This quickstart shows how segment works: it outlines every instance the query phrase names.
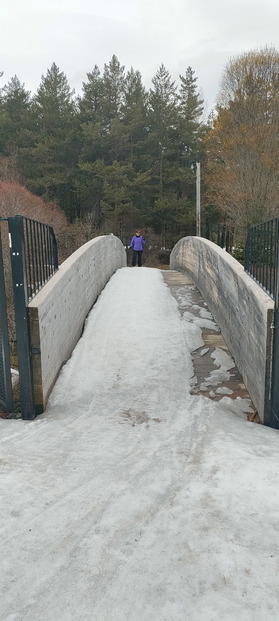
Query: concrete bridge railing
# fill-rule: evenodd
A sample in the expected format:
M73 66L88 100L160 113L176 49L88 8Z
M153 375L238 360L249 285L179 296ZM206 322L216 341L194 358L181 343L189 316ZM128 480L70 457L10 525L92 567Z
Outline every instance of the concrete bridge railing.
M185 237L178 242L171 253L170 262L170 269L181 271L189 276L202 294L215 320L219 327L245 383L262 422L265 423L265 405L267 401L267 393L270 380L272 329L273 310L274 304L270 297L245 272L243 267L224 250L208 240L198 237Z
M126 266L127 261L125 248L120 240L112 235L95 238L88 242L71 255L60 267L56 273L30 303L28 307L30 331L32 365L35 403L36 414L41 413L45 409L48 397L55 382L62 366L69 358L82 333L85 319L100 293L110 278L117 269Z

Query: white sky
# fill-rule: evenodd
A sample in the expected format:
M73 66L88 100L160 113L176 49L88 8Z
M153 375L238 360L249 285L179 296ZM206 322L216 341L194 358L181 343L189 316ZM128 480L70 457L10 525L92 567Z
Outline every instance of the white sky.
M141 72L145 86L149 88L159 65L163 62L176 82L190 64L198 78L198 84L209 109L214 105L222 72L226 64L231 57L248 50L272 45L279 48L279 0L194 0L2 0L0 4L1 26L0 49L0 69L4 71L3 84L16 74L31 92L37 91L41 78L54 61L66 75L71 86L79 93L89 71L97 64L102 71L114 53L127 71L132 66Z
M180 303L184 310L183 318L159 270L144 268L119 269L108 283L90 314L83 335L55 385L46 412L33 422L0 419L0 494L0 565L1 619L8 621L128 621L278 621L279 599L278 565L279 559L278 527L279 521L279 431L246 421L247 400L222 397L219 402L190 394L190 384L193 373L191 350L202 346L200 325L215 325L205 308L200 308L200 319L191 314L191 290L180 289ZM216 372L229 374L233 362L228 355L215 350ZM217 391L217 377L215 373L213 389Z

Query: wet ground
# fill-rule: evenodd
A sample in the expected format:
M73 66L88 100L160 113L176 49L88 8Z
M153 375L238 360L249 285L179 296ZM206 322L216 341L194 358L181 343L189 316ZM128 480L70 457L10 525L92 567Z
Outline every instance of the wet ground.
M192 352L194 375L191 393L206 396L211 400L218 401L226 395L233 399L239 397L243 399L249 399L253 410L253 414L249 414L249 420L259 422L257 412L252 403L251 398L243 381L243 379L237 367L230 369L230 377L218 382L218 386L214 385L211 374L217 369L212 356L217 347L232 357L228 347L220 332L206 327L202 327L202 338L205 344ZM180 272L167 270L161 270L164 280L177 302L181 315L187 310L199 318L200 310L208 307L198 290L188 276ZM190 296L191 302L186 309L185 302L181 305L181 297L182 289L186 290Z

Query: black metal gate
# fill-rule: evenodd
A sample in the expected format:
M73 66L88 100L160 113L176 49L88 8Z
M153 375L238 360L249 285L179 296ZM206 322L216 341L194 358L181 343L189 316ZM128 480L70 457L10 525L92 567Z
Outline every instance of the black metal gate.
M56 240L52 227L36 221L18 215L5 219L0 219L8 224L10 252L10 266L13 294L16 342L17 346L21 414L23 419L28 420L34 419L36 415L33 392L33 384L30 345L28 311L28 303L48 281L58 268L58 261ZM10 365L10 358L6 298L2 246L0 237L0 372L0 404L5 411L12 412L14 407Z
M245 270L264 290L274 301L274 309L272 331L272 342L271 365L268 381L268 385L266 385L265 424L275 429L279 429L279 217L255 226L249 229L247 236L245 248L245 257L244 266Z
M9 412L13 411L13 397L11 373L10 356L7 315L6 302L6 292L4 270L1 235L1 227L0 230L0 404L4 410L4 411Z

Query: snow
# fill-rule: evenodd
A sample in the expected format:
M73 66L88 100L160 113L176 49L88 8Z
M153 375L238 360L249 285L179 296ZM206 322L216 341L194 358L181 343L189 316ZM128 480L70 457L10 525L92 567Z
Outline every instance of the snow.
M164 283L160 270L144 268L119 269L102 293L88 318L83 335L53 389L46 412L34 421L1 420L0 461L1 516L0 585L1 592L0 621L186 621L247 621L278 620L279 616L279 436L277 431L247 421L250 401L224 395L217 403L206 397L189 394L193 374L191 348L202 340L200 326L191 318L181 317L177 303ZM222 350L215 350L216 372L228 373L232 363ZM207 313L198 320L214 322Z

